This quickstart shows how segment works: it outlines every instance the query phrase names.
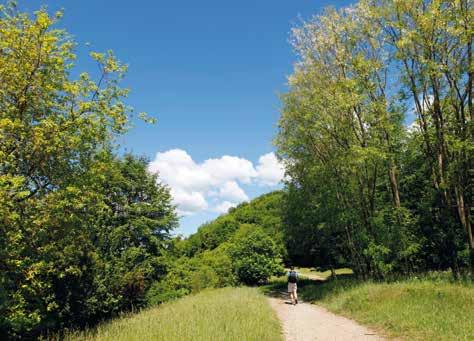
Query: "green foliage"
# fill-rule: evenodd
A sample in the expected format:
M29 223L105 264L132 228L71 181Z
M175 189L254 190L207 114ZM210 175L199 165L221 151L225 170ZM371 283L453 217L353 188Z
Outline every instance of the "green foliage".
M192 292L191 279L194 270L188 259L182 258L172 262L169 270L164 278L160 281L155 281L151 286L146 294L147 305L153 305L159 304L169 300L179 298Z
M105 189L105 198L108 208L101 216L102 227L96 232L95 243L99 249L102 261L110 271L103 272L103 283L108 283L109 289L113 288L112 294L120 299L114 307L116 311L130 309L135 305L142 306L145 293L150 282L154 281L163 277L167 271L168 259L167 245L170 237L169 232L177 225L177 219L171 201L171 197L167 188L157 183L157 178L147 172L147 160L127 155L120 161L112 161L112 168L105 181L101 186Z
M160 281L153 284L146 295L148 305L153 305L165 302L170 299L175 299L191 293L195 293L207 288L216 288L236 285L241 283L253 285L266 282L271 276L281 274L283 270L279 253L275 242L260 227L250 224L242 224L229 241L223 243L211 250L205 250L191 258L183 256L170 263L165 277Z
M238 283L234 271L232 261L226 250L226 245L220 247L211 251L206 251L197 256L190 258L184 256L174 260L169 263L167 269L167 274L159 281L154 282L146 294L146 301L149 306L158 304L187 295L191 293L196 293L206 288L217 288L236 285Z
M214 272L216 277L215 287L219 287L232 286L238 284L238 279L236 276L232 259L229 254L228 250L230 246L227 244L223 244L215 250L209 251L205 251L197 258L200 264L206 266Z
M54 27L62 13L51 16L42 8L32 16L17 11L15 4L0 7L0 275L0 334L8 338L32 338L49 330L92 323L124 309L142 305L145 292L152 281L165 275L166 246L169 232L177 223L167 188L156 183L157 179L146 172L146 160L128 156L117 158L112 154L114 137L126 130L131 109L123 102L129 90L120 87L119 83L127 68L116 60L111 52L90 54L101 70L96 82L91 74L81 73L76 80L72 76L75 42L65 32Z
M276 191L261 196L247 203L242 203L238 207L230 209L228 213L219 217L213 221L201 226L196 233L190 236L181 246L184 253L188 256L192 256L206 250L212 250L225 242L230 240L242 224L251 224L261 227L267 234L271 236L276 243L280 254L284 257L286 256L286 250L282 227L281 192Z
M229 249L230 255L233 261L234 270L240 281L240 282L251 285L265 283L271 276L281 274L283 271L280 258L275 242L260 228L250 225L242 225L236 235L232 245Z
M153 305L165 302L170 299L175 299L191 293L195 293L207 288L216 288L241 284L260 284L265 282L272 276L282 273L281 259L283 244L283 232L281 226L281 192L274 192L259 197L248 203L244 203L213 221L205 224L199 228L197 232L186 239L177 238L172 241L170 251L175 260L171 260L167 267L167 274L151 286L146 295L147 305Z
M473 102L472 43L473 4L468 1L382 1L362 0L348 8L328 9L294 29L292 42L299 59L289 80L290 91L282 97L283 106L276 143L279 156L285 163L288 176L283 217L289 256L300 263L326 268L348 265L360 276L384 278L394 273L411 273L428 269L451 269L455 276L473 264L474 246L472 234L472 187L468 176L473 164ZM416 119L409 129L403 125L407 113L416 114Z

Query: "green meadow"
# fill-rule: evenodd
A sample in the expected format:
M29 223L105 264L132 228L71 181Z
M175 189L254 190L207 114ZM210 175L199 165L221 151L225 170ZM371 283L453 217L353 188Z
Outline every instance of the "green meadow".
M279 322L266 301L265 297L254 288L236 288L210 289L196 294L163 304L157 307L144 310L140 313L123 317L98 326L97 328L82 332L71 333L64 338L69 341L135 341L144 340L178 340L182 341L193 340L235 340L276 341L281 339Z

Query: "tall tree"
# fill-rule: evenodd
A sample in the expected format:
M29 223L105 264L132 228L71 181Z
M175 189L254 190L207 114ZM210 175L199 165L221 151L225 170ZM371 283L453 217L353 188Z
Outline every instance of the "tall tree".
M420 246L420 234L429 239L428 233L416 226L430 214L430 221L445 239L439 246L450 259L449 264L456 273L465 260L462 255L466 244L472 249L472 231L470 214L472 187L469 182L469 171L472 167L473 143L470 111L472 107L472 1L371 1L363 0L353 6L337 10L329 9L323 14L312 18L293 31L293 45L299 57L293 75L289 78L290 90L283 98L284 107L280 121L280 130L276 140L280 156L286 163L291 186L301 193L317 192L316 212L334 212L326 228L333 231L345 230L346 249L351 250L354 267L360 274L382 276L394 270L412 271ZM401 183L407 183L400 175L409 176L403 167L415 165L406 158L418 137L422 137L427 168L431 170L433 188L425 186L424 206L414 206L409 193L403 193ZM407 129L403 124L407 110L413 101L420 129ZM405 165L402 160L412 164Z
M175 225L175 217L166 188L155 184L156 178L147 174L144 162L128 157L123 161L117 161L112 155L114 136L126 130L131 110L123 101L129 91L121 88L119 83L127 68L118 62L111 52L90 54L97 63L100 74L95 76L84 73L73 79L75 43L67 33L54 27L62 12L51 16L43 9L35 12L34 16L18 11L14 3L0 7L0 334L12 338L32 337L46 330L91 322L93 318L103 317L118 309L123 300L122 292L115 295L108 284L100 280L106 270L111 273L112 260L107 265L107 255L116 252L115 258L125 258L123 274L128 274L138 267L143 268L148 254L159 255L158 246L163 237ZM115 248L108 246L104 248L106 230L113 229Z
M474 117L473 104L473 55L474 3L468 0L454 1L435 0L431 1L416 1L392 1L372 2L373 15L384 29L402 69L404 77L404 89L414 102L414 109L418 118L419 129L423 137L425 155L430 162L433 184L438 193L437 214L443 224L449 224L442 216L447 215L460 222L464 229L471 253L474 249L474 245L471 218L472 197L471 170L473 166Z

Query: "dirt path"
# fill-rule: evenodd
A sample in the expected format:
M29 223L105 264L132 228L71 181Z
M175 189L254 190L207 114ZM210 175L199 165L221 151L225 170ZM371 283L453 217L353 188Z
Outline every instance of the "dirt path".
M385 340L368 329L347 318L336 315L319 306L307 303L300 303L294 307L287 299L270 297L269 300L272 307L275 311L282 324L284 336L286 341L332 340Z

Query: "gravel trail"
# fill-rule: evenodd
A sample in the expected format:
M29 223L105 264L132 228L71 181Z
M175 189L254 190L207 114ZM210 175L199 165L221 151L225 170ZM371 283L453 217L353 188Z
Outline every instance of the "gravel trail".
M280 298L268 297L270 304L275 311L282 324L284 337L286 341L292 341L329 340L333 341L356 340L386 340L369 329L360 325L354 321L344 317L333 314L324 308L317 305L301 302L294 307L283 292Z

